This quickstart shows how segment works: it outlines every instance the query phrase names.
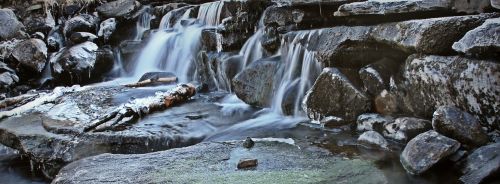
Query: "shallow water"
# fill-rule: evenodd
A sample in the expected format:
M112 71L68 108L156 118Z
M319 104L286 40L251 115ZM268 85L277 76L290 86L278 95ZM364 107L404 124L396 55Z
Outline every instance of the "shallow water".
M16 153L11 150L6 149L4 146L0 145L0 184L41 184L50 183L50 181L46 180L41 173L36 171L32 171L30 167L30 163L28 159L22 159L19 154Z

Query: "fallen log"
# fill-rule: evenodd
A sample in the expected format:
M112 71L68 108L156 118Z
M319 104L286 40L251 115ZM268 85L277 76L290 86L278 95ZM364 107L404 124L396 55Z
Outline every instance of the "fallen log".
M93 121L89 125L84 128L84 132L95 131L102 131L107 130L114 127L114 126L127 124L147 114L149 114L155 111L158 111L166 109L172 106L186 101L190 98L195 95L196 90L194 85L190 84L179 84L174 88L166 92L158 92L153 96L137 99L135 99L127 103L121 105L111 112Z
M171 84L177 82L177 77L165 77L163 78L149 79L142 81L136 82L138 83L128 84L124 86L128 87L138 87L151 86L167 84Z
M39 93L35 94L25 94L5 99L0 101L0 109L2 109L16 105L25 101L31 101L35 98L39 96Z

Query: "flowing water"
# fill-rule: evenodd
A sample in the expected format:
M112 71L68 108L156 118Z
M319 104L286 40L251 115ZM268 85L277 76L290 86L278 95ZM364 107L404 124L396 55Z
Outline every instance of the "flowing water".
M134 37L133 40L138 41L142 40L143 36L145 32L151 29L151 20L155 18L155 16L150 13L151 9L150 5L145 8L145 10L139 17L137 22L136 23L136 32Z

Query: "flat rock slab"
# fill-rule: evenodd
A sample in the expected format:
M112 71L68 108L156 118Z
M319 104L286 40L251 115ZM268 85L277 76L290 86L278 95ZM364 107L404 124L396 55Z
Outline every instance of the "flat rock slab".
M294 145L278 142L262 142L258 141L254 147L249 150L241 146L242 142L207 142L188 147L153 153L138 155L124 155L104 154L80 160L72 163L62 169L53 182L54 184L87 183L212 183L387 183L386 177L371 163L358 159L350 160L341 159L330 155L326 152L314 152L299 148ZM238 161L245 158L258 159L258 165L251 170L237 170Z

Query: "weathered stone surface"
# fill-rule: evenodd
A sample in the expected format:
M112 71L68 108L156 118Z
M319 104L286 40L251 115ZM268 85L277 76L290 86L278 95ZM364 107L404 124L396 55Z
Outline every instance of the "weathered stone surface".
M118 0L110 2L109 2L99 6L96 9L99 14L106 18L123 18L130 15L139 8L141 4L137 1L133 0Z
M92 70L94 69L97 56L96 52L98 49L97 45L91 42L83 42L85 43L78 44L68 48L65 48L59 52L52 58L50 59L52 72L54 78L58 83L67 84L73 84L86 83L90 81Z
M20 22L18 21L16 16L12 10L10 9L0 9L0 38L3 40L11 39L12 38L17 37L21 34L20 32L24 29L24 25Z
M485 57L500 57L500 18L495 18L486 20L482 25L466 33L464 37L457 42L453 43L453 48L455 51L464 53L468 55L474 56Z
M74 32L89 32L93 33L97 31L97 27L99 24L99 18L89 14L81 14L77 16L72 18L65 22L63 30L63 34L65 37L69 37Z
M452 105L464 110L472 114L478 118L483 126L487 127L500 129L498 113L500 110L500 83L496 81L500 78L500 64L491 60L482 60L470 59L457 56L436 56L412 55L407 60L403 69L403 83L398 85L398 96L402 96L402 101L405 107L401 107L406 113L413 114L417 116L430 118L434 112L439 106Z
M357 140L358 140L358 142L366 143L379 146L379 147L387 149L388 147L388 143L383 136L378 133L379 132L371 131L367 131L362 134L361 134Z
M488 135L484 132L478 119L470 114L452 106L441 106L434 112L433 116L432 125L434 130L441 134L454 139L466 145L473 147L478 147L484 145L488 142Z
M394 122L386 124L383 126L385 127L383 132L384 136L385 136L392 139L404 142L408 142L409 141L416 136L422 133L432 129L432 125L430 121L422 119L407 117L400 117L402 118L397 118Z
M76 32L72 33L69 39L71 39L69 40L75 44L79 44L85 42L94 42L97 38L97 36L91 33L85 32Z
M325 68L312 87L306 94L303 101L302 106L307 115L310 119L317 120L323 119L324 117L331 116L341 117L347 120L353 120L361 114L370 110L371 106L370 100L365 93L360 90L339 70L335 68Z
M357 123L357 131L363 132L366 131L373 131L382 132L384 129L384 125L394 122L394 119L391 117L381 116L383 115L372 113L369 113L358 116L356 123Z
M460 177L460 181L469 184L476 184L484 182L486 179L497 176L498 171L500 171L500 143L496 143L488 145L479 148L473 151L464 161L463 166L461 170L464 175Z
M421 134L411 140L406 146L403 151L401 155L400 160L404 168L411 174L418 175L423 173L441 160L452 154L458 150L460 146L460 143L454 140L444 136L432 130Z
M232 81L234 87L234 91L237 96L242 100L248 104L261 107L265 107L269 105L272 94L273 86L273 80L277 71L279 63L275 60L270 60L265 59L261 60L255 61L253 63L246 67L246 69L236 75Z
M310 182L315 183L321 182L332 183L338 182L355 183L383 183L387 182L382 173L371 164L357 159L351 160L340 159L324 153L305 150L285 143L258 141L253 149L248 150L239 146L241 142L207 142L188 147L141 155L120 155L104 154L74 162L62 169L53 183L78 183L86 181L99 182L109 181L116 183L214 183L306 183ZM251 170L242 171L235 168L239 160L248 157L258 159L258 165Z
M37 75L41 73L45 66L47 61L47 48L45 44L42 40L38 39L31 39L18 43L13 50L12 55L23 67L28 69L30 72L34 72Z
M113 33L116 29L116 27L117 23L115 18L110 18L101 22L100 27L98 32L98 36L102 38L103 38L104 42L107 42L110 38Z

